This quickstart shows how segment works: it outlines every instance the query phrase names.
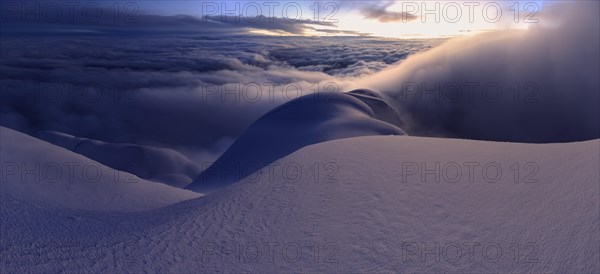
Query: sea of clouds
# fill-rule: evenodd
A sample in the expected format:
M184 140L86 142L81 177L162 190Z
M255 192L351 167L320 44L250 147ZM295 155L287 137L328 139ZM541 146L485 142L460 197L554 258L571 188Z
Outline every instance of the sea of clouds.
M441 39L401 40L363 37L274 37L242 34L245 25L222 26L217 30L194 18L183 16L142 16L137 24L120 29L109 24L92 24L77 22L3 24L0 52L0 124L35 136L40 131L50 130L113 143L131 143L176 149L197 160L214 159L255 120L278 105L312 92L344 92L356 88L368 88L384 93L400 113L408 134L521 142L562 142L600 138L599 64L600 34L597 2L577 2L573 4L548 5L540 16L540 23L530 25L529 30L498 31L446 41ZM308 27L305 22L268 24L270 29L294 33Z
M50 130L115 143L130 143L175 148L194 158L200 155L210 158L220 153L253 122L272 108L303 95L318 92L344 92L343 83L377 72L413 54L436 46L444 40L419 40L403 41L362 37L356 38L333 37L329 38L241 36L158 35L141 34L130 36L110 35L10 35L3 37L0 52L2 59L0 124L35 136L39 131Z

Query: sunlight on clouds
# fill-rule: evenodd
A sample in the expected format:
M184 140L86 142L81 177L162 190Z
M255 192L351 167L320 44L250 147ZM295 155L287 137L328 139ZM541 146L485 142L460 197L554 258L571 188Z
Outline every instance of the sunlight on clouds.
M409 16L398 18L394 21L381 22L376 19L366 18L361 9L356 8L346 13L338 15L339 21L337 25L341 29L351 30L382 37L399 38L430 38L460 36L501 29L526 29L535 22L541 5L531 2L515 4L514 2L447 2L423 1L419 2L395 2L383 8L384 12L399 14L405 12L416 16L413 20Z
M249 31L247 31L251 34L261 35L274 36L289 36L292 34L284 32L279 32L261 29L254 29Z

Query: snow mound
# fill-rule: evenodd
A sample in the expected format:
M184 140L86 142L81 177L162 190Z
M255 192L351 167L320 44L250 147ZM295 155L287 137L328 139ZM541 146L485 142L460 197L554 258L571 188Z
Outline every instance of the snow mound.
M130 173L145 179L179 187L189 184L201 171L200 166L190 160L185 156L171 149L160 148L130 144L113 144L91 139L77 137L60 132L48 131L42 131L37 134L38 138L67 149L101 163L111 168Z
M207 193L243 178L255 172L281 158L305 146L331 140L360 136L383 135L406 135L401 129L389 123L379 120L370 105L377 106L376 110L385 109L381 106L386 103L374 96L353 96L341 93L316 93L298 98L276 108L254 122L231 146L226 152L204 171L200 175L197 179L185 188L203 193ZM369 104L362 102L363 97L368 98Z
M129 173L118 171L78 154L5 127L0 127L0 136L1 184L2 192L17 199L29 201L52 207L104 211L119 211L123 212L144 210L161 207L200 196L196 193L172 187L159 183L150 182Z

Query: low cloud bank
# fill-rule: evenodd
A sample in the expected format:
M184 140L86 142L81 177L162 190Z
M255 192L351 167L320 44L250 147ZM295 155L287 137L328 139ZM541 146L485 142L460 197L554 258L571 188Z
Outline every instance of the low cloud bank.
M429 51L415 55L402 63L355 82L353 88L369 88L383 92L396 101L396 107L400 110L408 133L414 135L445 136L475 139L526 142L563 142L600 138L599 56L600 46L599 2L575 2L547 5L538 24L533 24L527 31L498 31L465 38L455 39Z

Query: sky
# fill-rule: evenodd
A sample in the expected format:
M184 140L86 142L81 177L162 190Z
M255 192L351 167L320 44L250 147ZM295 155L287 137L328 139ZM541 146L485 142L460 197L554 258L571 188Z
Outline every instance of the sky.
M186 14L201 17L215 15L223 16L222 20L234 20L235 13L251 18L261 15L268 17L276 17L307 20L318 22L334 23L336 26L328 26L320 29L341 31L353 34L359 34L383 37L400 38L458 36L497 29L516 28L527 28L529 24L536 23L544 1L497 1L291 1L285 2L263 1L171 1L167 3L160 1L152 1L144 5L142 9L150 13L169 15ZM325 35L324 31L308 31L303 35ZM266 35L270 32L260 32Z
M76 1L52 2L35 0L26 2L10 1L2 1L2 22L7 23L23 22L62 23L74 20L87 25L95 25L96 29L101 26L119 25L120 30L145 26L154 29L166 29L176 32L187 31L228 30L220 33L231 33L233 26L236 34L253 34L287 36L370 36L392 38L433 38L461 36L501 29L525 29L539 22L544 3L543 1L365 1L248 1L129 1L118 2ZM39 10L37 18L31 14Z

